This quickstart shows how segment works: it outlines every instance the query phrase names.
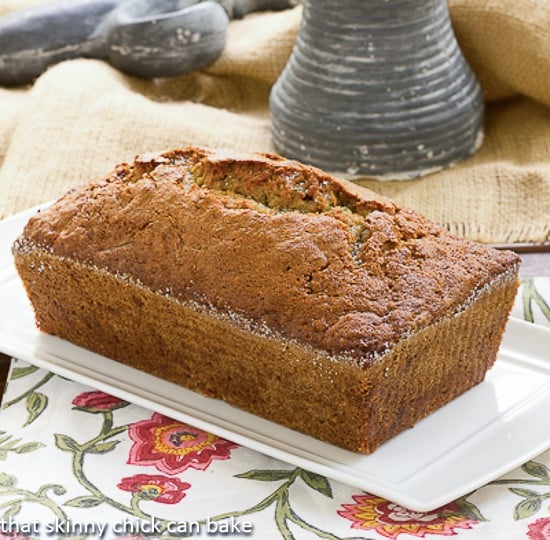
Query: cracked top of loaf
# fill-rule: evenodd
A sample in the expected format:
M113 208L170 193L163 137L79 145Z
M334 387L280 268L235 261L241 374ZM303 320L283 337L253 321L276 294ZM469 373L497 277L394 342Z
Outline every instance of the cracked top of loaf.
M150 289L183 302L190 302L246 320L258 327L329 353L366 361L379 355L408 335L463 309L479 290L518 265L518 256L459 238L419 214L377 194L297 162L266 154L239 155L197 148L189 148L138 157L133 164L120 164L106 180L74 189L29 221L14 250L39 249L123 276Z

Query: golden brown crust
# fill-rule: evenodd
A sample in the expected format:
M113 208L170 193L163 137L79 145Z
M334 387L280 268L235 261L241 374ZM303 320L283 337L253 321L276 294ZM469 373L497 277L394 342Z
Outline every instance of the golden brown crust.
M339 446L362 452L371 452L388 439L478 383L493 363L517 287L518 258L510 252L501 252L455 237L420 215L376 194L301 164L270 155L237 156L194 148L137 158L133 165L119 165L107 179L72 191L30 220L14 247L15 262L32 303L40 329L87 348Z
M464 307L474 292L517 263L516 256L457 238L416 213L371 192L307 166L270 155L236 156L197 148L191 148L137 158L133 165L120 165L107 180L73 191L29 222L18 250L27 242L62 256L135 278L154 291L167 292L180 300L191 300L239 315L285 336L336 355L345 355L364 361L379 355L403 338Z

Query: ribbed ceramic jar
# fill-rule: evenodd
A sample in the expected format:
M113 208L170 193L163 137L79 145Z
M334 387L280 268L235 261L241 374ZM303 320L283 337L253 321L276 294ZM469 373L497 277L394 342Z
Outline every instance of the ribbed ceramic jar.
M290 60L272 90L270 101L274 143L279 153L331 171L393 179L413 178L453 164L473 153L481 143L483 135L483 101L480 86L461 53L451 26L446 0L305 0L301 28Z

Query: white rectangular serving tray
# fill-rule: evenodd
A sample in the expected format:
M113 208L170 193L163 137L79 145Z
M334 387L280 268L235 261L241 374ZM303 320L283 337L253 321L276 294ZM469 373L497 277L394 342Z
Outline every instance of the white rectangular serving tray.
M72 379L221 436L270 456L388 499L412 510L430 511L470 492L540 454L550 446L550 330L515 319L510 319L497 362L481 384L383 445L373 454L367 456L343 450L237 409L217 400L211 399L93 353L54 337L42 334L35 328L33 312L13 264L11 246L34 209L0 222L0 351Z

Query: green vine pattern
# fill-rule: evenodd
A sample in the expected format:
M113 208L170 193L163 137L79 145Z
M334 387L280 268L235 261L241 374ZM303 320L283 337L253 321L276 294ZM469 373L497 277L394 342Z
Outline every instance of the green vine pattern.
M47 484L34 492L17 487L17 478L0 472L0 496L11 496L11 499L0 504L4 519L16 516L22 509L23 503L34 503L47 507L58 520L63 521L68 518L65 508L92 508L107 505L129 516L148 521L154 518L159 538L175 538L172 534L167 535L166 531L173 522L147 513L141 508L141 504L150 499L146 491L132 493L130 504L125 504L105 494L87 476L85 470L85 459L87 455L107 454L115 450L122 439L118 437L127 431L128 425L114 426L113 410L93 412L103 416L100 432L94 437L84 442L79 442L67 434L55 433L55 445L60 451L72 454L71 462L74 476L84 491L81 495L70 498L60 505L49 496L50 492L59 497L66 494L66 488L57 484ZM195 522L202 526L208 522L215 522L247 516L273 507L275 522L283 540L293 540L295 537L291 530L292 524L324 540L357 540L358 537L344 539L313 525L300 516L294 509L291 503L291 492L293 484L299 480L322 496L332 498L332 491L329 481L324 477L299 468L292 470L252 470L235 476L238 478L266 482L282 482L274 491L254 506L244 509L217 515ZM0 439L0 444L8 445L13 452L27 452L40 448L41 443L28 443L18 446L19 440L10 440L10 435ZM80 412L92 412L76 408Z
M41 505L48 508L53 514L55 518L61 521L66 521L68 517L59 504L58 504L49 497L50 490L55 496L61 496L66 493L66 489L62 486L58 484L46 484L42 486L34 492L17 487L17 477L4 473L0 473L0 496L11 496L11 499L0 504L0 511L3 510L2 519L8 519L17 516L22 509L23 503L32 503Z
M83 443L78 443L75 439L60 433L55 434L55 445L62 451L72 453L72 470L75 477L86 493L66 501L65 506L81 508L92 508L105 504L123 513L140 519L149 521L154 518L156 531L163 535L171 522L148 513L139 507L142 502L149 500L147 492L141 491L132 494L130 504L127 505L104 494L86 475L84 465L86 454L106 454L113 451L122 440L113 438L127 431L129 425L113 426L113 411L102 411L103 421L100 433L95 437Z
M23 427L30 425L33 422L45 411L48 405L48 397L44 393L36 391L48 383L56 375L47 371L41 379L24 392L4 404L2 409L6 409L24 400L28 415ZM31 375L40 369L35 366L30 365L23 367L17 367L13 368L10 378L11 381Z
M513 515L515 520L519 520L532 517L540 511L545 500L550 499L550 491L541 492L525 487L513 487L508 490L515 495L521 497L521 501L515 506ZM513 484L521 486L528 486L532 487L537 486L544 488L550 488L550 470L544 464L533 461L528 461L520 468L526 473L533 478L525 479L502 479L491 482L492 485L509 485ZM548 509L550 512L550 505Z
M132 494L130 505L126 505L106 495L87 478L84 469L84 461L86 454L105 454L114 450L121 440L113 438L127 431L128 425L113 427L113 411L102 411L103 422L100 434L84 443L79 443L69 436L61 434L55 434L56 447L63 451L72 453L72 467L74 476L87 493L65 502L65 506L83 507L88 508L106 504L128 515L145 520L155 517L156 529L162 536L172 522L147 513L139 505L144 501L149 500L148 494L143 490ZM218 515L196 522L202 526L208 521L212 522L250 515L274 506L275 521L282 537L286 540L293 540L294 536L290 530L289 522L323 539L330 540L345 540L310 524L293 510L290 500L290 490L293 483L299 478L308 486L324 496L332 497L331 485L326 478L299 468L290 471L282 470L253 470L236 476L239 478L264 481L284 481L274 492L252 507Z
M101 413L104 417L100 433L90 440L83 443L79 443L68 435L55 433L55 443L57 448L63 451L72 453L72 467L73 473L80 485L89 493L69 500L64 504L68 506L90 508L105 503L124 512L146 518L151 517L143 514L136 508L126 506L103 494L87 477L84 472L84 461L86 454L106 454L114 450L121 441L121 439L109 440L126 431L128 426L113 427L113 414L110 410Z
M253 514L274 506L274 514L275 522L282 538L286 540L291 540L295 538L288 524L293 523L302 529L316 535L319 538L330 540L344 540L307 522L294 511L290 502L290 492L292 484L298 479L302 480L307 486L324 496L332 498L332 490L329 482L325 477L299 468L292 470L253 470L237 475L237 478L271 482L278 481L284 481L276 490L257 504L244 510L225 513L212 517L210 521L224 520L233 517L242 517ZM359 540L359 536L351 538L345 540ZM367 540L364 536L360 539Z
M31 452L45 446L42 442L29 442L21 444L22 438L14 438L12 435L8 434L4 431L0 431L0 460L6 460L10 452L17 454L23 454Z
M480 522L485 522L489 521L475 504L468 500L469 498L475 492L473 492L459 498L454 501L460 510L461 514L468 517L473 520Z
M0 498L7 496L13 497L9 500L4 502L0 502L0 514L2 519L8 519L17 516L21 510L24 502L39 504L50 509L56 518L62 520L66 520L67 516L60 506L49 497L50 490L55 495L63 495L67 492L64 487L58 484L46 484L42 486L35 492L23 489L17 486L17 477L0 471ZM20 454L25 454L36 451L45 446L42 442L28 442L21 444L22 439L14 437L4 431L0 431L0 460L6 460L9 452Z
M550 307L540 292L535 285L535 280L532 278L528 278L522 281L523 288L522 297L523 311L525 320L531 322L535 322L534 311L533 309L536 304L549 323L550 321Z

